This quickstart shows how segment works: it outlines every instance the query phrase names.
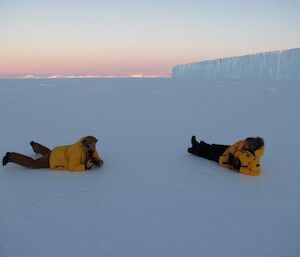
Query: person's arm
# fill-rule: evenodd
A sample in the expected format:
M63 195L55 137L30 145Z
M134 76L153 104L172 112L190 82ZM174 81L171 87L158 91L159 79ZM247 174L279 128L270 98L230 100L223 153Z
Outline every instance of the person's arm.
M89 159L87 159L85 165L85 170L87 170L91 169L94 163L93 160Z
M261 171L260 166L255 157L252 153L246 150L239 150L235 155L235 157L239 159L241 164L239 170L242 173L246 175L256 176L260 174Z
M94 163L97 167L101 167L103 164L104 163L99 154L96 149L93 153L92 157L93 157L95 161Z
M258 164L254 165L249 165L246 167L241 167L240 169L240 173L246 174L244 175L256 176L260 175L261 171L260 165Z
M239 172L241 166L241 162L238 158L233 155L230 155L229 160L229 162L232 167L233 168Z
M227 168L233 168L232 159L229 158L233 158L230 156L234 156L234 155L237 151L240 143L242 142L240 141L227 148L220 158L219 159L219 164Z
M98 161L102 159L101 158L99 154L96 149L93 151L92 157L96 160Z
M85 171L85 163L83 163L81 162L82 158L82 154L74 147L70 147L68 150L68 170L73 171L79 171L77 172Z

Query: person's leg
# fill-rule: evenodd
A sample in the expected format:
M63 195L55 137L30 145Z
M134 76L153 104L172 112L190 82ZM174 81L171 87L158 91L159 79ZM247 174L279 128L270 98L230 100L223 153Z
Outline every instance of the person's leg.
M50 153L40 158L35 160L27 156L17 153L11 152L13 153L7 153L5 157L4 156L3 161L4 167L8 162L12 162L21 166L28 168L35 169L48 168L50 167L49 162L50 157ZM6 162L5 164L4 160L5 158Z
M203 144L207 144L203 141L200 141L200 143L197 141L195 136L192 136L191 140L192 148L197 148L201 146Z
M224 151L223 152L229 147L230 147L230 145L226 145L216 144L212 144L213 147L220 149L220 151Z
M31 141L30 144L32 146L33 150L35 153L42 154L43 156L48 154L52 151L51 150L44 146L40 144L33 141Z
M216 144L211 145L206 143L203 141L199 142L201 143L192 144L194 145L190 148L188 150L189 153L194 154L200 157L208 159L214 161L218 162L219 160L219 158L224 152L227 148L227 146L215 145Z
M188 148L188 152L192 154L196 155L200 157L214 161L216 161L216 158L213 151L211 151L211 148L200 146L198 147L194 147Z
M193 136L192 135L191 140L192 147L188 148L188 150L187 151L192 154L194 154L198 156L206 158L204 156L206 151L205 151L204 147L201 146L208 145L203 141L200 142L200 143L197 141L195 136Z

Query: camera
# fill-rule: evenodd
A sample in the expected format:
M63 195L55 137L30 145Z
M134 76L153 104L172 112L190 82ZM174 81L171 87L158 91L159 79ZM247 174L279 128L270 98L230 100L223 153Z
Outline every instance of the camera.
M93 156L94 151L87 151L87 158L88 162L90 159L94 165L98 167L102 166L103 165L103 161L101 160L96 160Z

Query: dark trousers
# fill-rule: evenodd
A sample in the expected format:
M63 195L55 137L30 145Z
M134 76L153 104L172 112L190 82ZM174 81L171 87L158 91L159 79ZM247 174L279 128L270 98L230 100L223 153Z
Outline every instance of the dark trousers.
M208 144L203 141L199 142L201 143L195 142L192 147L188 149L189 154L190 153L206 159L218 162L219 161L219 157L223 154L228 147L230 147L229 145L209 144Z
M51 150L46 147L41 145L37 143L32 143L32 147L34 152L42 155L42 157L34 160L30 157L17 153L14 152L9 154L8 159L9 162L12 162L27 168L35 169L48 168L50 167L49 161L51 152Z

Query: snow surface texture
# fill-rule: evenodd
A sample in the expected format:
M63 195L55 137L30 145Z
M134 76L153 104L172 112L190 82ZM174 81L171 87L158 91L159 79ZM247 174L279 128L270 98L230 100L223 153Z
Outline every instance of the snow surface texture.
M237 57L233 57L221 59L178 65L173 68L172 75L173 78L182 79L198 80L205 79L270 79L274 80L283 79L300 79L300 48L281 51L275 51L243 56Z
M81 173L61 172L48 169L30 170L11 164L0 168L0 257L7 257L84 257L187 257L298 257L300 252L300 185L300 145L299 132L300 88L299 81L247 81L181 82L170 79L60 79L40 80L0 80L0 131L1 138L0 153L2 157L8 151L16 151L36 158L28 143L33 140L50 147L72 143L86 135L94 135L99 139L98 148L105 162L104 167ZM242 138L259 135L265 138L266 152L262 159L263 173L257 177L249 177L223 168L216 163L186 153L192 135L211 143L231 144Z

